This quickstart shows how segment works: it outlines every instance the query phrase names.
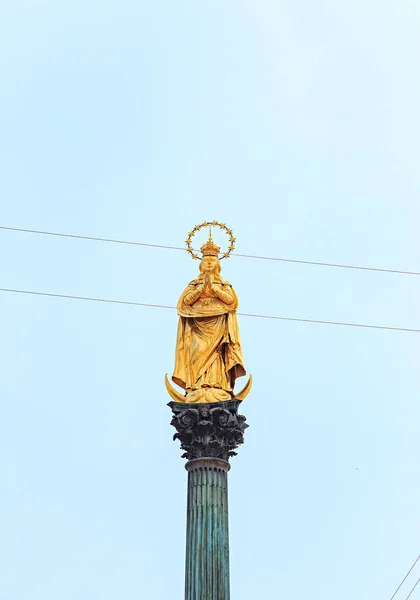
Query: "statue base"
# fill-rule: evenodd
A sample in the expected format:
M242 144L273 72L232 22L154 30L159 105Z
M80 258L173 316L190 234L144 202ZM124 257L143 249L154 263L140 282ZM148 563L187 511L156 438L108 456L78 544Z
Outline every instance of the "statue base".
M222 402L227 401L232 399L232 395L226 391L222 389L218 388L206 387L202 387L195 390L188 391L185 397L185 403L193 404L214 403Z

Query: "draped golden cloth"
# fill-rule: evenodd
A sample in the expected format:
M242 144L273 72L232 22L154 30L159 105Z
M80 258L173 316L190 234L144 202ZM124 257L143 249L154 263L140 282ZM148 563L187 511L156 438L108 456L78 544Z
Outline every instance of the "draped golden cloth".
M179 317L176 351L176 362L172 380L187 392L186 401L196 402L226 400L232 397L236 378L246 375L242 353L236 310L238 303L237 297L230 283L221 279L217 281L220 291L218 296L213 290L204 297L202 295L196 300L198 286L203 284L203 277L201 276L189 284L181 296L177 306Z

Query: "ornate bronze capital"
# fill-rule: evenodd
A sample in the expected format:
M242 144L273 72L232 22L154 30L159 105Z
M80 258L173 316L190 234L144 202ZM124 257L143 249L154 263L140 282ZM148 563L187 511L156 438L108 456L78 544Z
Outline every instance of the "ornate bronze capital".
M247 426L245 416L238 414L238 408L241 402L237 400L199 404L191 404L171 402L167 405L172 409L173 415L171 423L177 430L173 437L174 440L178 439L181 444L181 449L185 451L182 457L191 460L204 457L217 458L228 461L230 457L236 455L235 449L244 442L244 433Z

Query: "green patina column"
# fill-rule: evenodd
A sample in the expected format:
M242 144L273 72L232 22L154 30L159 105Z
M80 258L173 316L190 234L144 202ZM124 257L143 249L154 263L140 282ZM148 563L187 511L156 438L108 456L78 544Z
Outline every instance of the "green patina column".
M228 473L230 466L228 462L218 458L200 458L187 462L186 467L188 474L187 534L186 547L186 567L185 600L229 600L230 596L229 575L229 541L228 518Z
M185 466L188 472L187 520L185 584L185 600L230 600L229 565L228 487L229 457L236 455L235 449L244 442L243 435L246 428L245 417L238 414L239 400L232 401L203 404L168 403L173 412L172 425L178 430L173 439L179 439L184 452L182 456L188 460Z

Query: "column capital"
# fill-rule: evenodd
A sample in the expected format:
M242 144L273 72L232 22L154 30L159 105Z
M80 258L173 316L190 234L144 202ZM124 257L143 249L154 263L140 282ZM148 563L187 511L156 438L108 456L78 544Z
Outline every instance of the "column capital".
M231 456L236 456L235 449L244 442L244 433L247 426L245 416L238 414L238 408L242 401L235 400L201 404L195 404L171 402L168 405L173 413L171 424L178 432L174 434L174 440L178 439L181 444L181 449L185 451L182 457L191 461L195 459L208 458L220 459L227 462Z

